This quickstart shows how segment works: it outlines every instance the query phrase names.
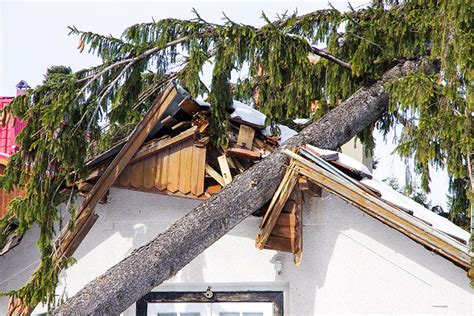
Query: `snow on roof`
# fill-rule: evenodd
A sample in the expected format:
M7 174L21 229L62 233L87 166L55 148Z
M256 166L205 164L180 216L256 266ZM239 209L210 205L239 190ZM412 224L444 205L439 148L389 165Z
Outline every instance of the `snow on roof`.
M269 136L274 135L271 131L270 126L266 126L265 122L267 117L266 115L248 105L234 99L232 106L233 111L230 115L231 118L238 119L242 121L246 122L255 126L260 126L264 127L261 131L264 136ZM279 143L281 144L291 137L297 134L296 131L284 125L276 124L280 131L280 138ZM199 105L203 106L210 107L210 103L206 102L199 98L195 99L195 100Z
M466 245L470 237L470 234L447 219L435 213L408 197L398 192L383 182L374 178L370 179L367 177L359 181L363 184L372 189L381 193L381 198L403 209L413 212L413 216L427 223L434 228L459 240L463 240ZM362 174L367 174L367 176L372 176L367 167L358 161L344 154L329 150L323 149L308 145L305 145L321 156L329 156L332 154L338 154L338 159L334 161L344 165L345 165L350 169L354 169L358 171Z
M297 118L293 120L294 123L298 125L304 125L310 122L311 121L307 118Z
M360 182L373 189L377 190L382 194L381 198L390 202L398 206L413 212L413 216L422 220L432 225L432 227L449 235L465 241L467 243L470 237L470 234L447 219L427 209L423 206L410 198L398 192L383 182L377 179L362 179Z
M359 173L364 174L370 176L372 176L372 174L368 168L363 164L355 159L345 154L338 152L330 150L323 149L313 146L309 145L305 145L308 147L317 153L317 154L322 155L329 156L335 154L339 157L336 161L352 169L359 171Z

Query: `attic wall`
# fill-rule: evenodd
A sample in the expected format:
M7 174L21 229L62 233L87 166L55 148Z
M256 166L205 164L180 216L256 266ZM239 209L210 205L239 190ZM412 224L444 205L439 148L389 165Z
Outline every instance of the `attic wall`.
M164 291L203 291L210 285L215 290L281 290L285 292L285 315L316 315L336 312L349 314L358 313L419 313L432 314L443 313L467 315L474 314L472 302L474 298L464 271L441 257L428 251L420 245L337 198L323 192L322 198L307 199L304 211L304 245L301 265L297 268L293 263L293 255L269 250L257 250L254 245L260 218L250 217L198 257L170 280L155 290ZM200 201L113 188L109 196L109 203L97 207L99 219L76 253L78 263L62 274L59 293L65 285L69 297L90 281L161 232L196 205ZM20 245L0 259L0 290L5 290L21 284L28 276L38 254L34 251L34 242ZM282 271L279 275L275 270L276 260L282 261ZM7 302L3 298L0 302L0 314L4 314ZM134 315L135 310L133 305L124 315ZM30 235L23 240L33 241L35 237Z
M173 145L148 157L129 164L124 169L116 181L115 186L143 191L157 192L167 194L174 194L180 196L194 198L203 198L206 155L206 147L197 145L194 140L191 138Z

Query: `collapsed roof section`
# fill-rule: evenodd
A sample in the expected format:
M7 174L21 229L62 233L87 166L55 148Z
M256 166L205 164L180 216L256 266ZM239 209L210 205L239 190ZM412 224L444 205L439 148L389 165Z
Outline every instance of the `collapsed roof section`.
M370 215L428 248L433 250L465 269L469 269L471 262L471 257L467 246L469 238L469 233L456 226L448 220L434 213L412 200L402 195L383 183L371 178L370 172L361 164L340 153L320 149L309 145L305 145L298 149L298 154L294 151L284 150L291 160L284 177L272 200L262 221L260 232L257 237L256 244L257 248L265 248L274 243L283 220L287 216L284 210L289 202L291 191L301 190L302 178L306 182L311 182L345 200ZM285 243L279 238L280 244L287 244L295 255L295 264L300 263L302 248L296 247L302 238L302 232L294 229L294 234Z

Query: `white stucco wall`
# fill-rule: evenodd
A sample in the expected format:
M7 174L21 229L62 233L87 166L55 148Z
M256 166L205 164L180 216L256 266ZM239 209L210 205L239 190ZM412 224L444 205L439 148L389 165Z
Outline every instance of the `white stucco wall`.
M285 314L298 316L334 313L396 313L451 314L474 315L474 296L464 271L446 260L339 199L324 192L323 198L314 198L306 202L304 214L304 241L303 260L299 267L294 266L292 255L268 250L258 251L254 244L260 218L250 217L213 245L170 280L155 289L161 291L203 291L210 285L215 290L283 290L285 295ZM97 208L100 217L76 253L77 264L68 269L61 279L61 288L65 286L67 295L71 296L86 284L165 229L199 202L191 200L112 188L108 203ZM0 291L17 287L28 278L37 263L37 252L34 246L34 231L24 238L20 246L0 258ZM281 259L283 268L281 274L276 274L274 262ZM0 304L0 314L4 315L7 300L1 299ZM125 315L135 315L135 306L126 310Z

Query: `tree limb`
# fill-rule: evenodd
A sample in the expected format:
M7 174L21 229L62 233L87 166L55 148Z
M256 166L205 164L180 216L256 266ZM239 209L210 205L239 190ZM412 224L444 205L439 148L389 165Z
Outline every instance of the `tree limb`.
M313 53L334 63L350 71L352 71L351 65L348 63L339 59L336 57L320 49L313 45L311 45L311 49Z

